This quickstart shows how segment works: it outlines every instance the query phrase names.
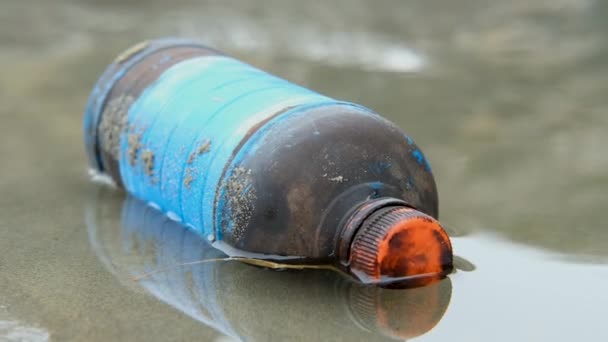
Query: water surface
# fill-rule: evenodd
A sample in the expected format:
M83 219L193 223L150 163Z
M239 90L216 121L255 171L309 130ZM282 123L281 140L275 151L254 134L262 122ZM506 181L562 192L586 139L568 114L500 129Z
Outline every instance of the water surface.
M608 201L608 113L608 31L606 2L589 0L441 1L384 1L344 0L329 2L279 1L177 1L7 0L0 2L0 193L0 340L91 340L274 340L291 339L378 340L405 338L423 341L607 340L608 330L604 322L608 296L608 228L603 217ZM281 76L334 97L361 103L395 121L422 147L432 165L439 188L441 220L453 228L455 253L476 267L460 263L461 270L433 288L395 293L362 288L328 272L272 272L241 264L204 264L173 268L143 281L133 281L134 274L155 268L154 260L171 264L200 256L183 255L168 242L165 249L137 248L132 241L170 241L154 235L124 235L125 197L89 181L83 149L81 119L88 94L98 76L117 53L142 39L175 34L198 39ZM358 305L367 297L373 305Z

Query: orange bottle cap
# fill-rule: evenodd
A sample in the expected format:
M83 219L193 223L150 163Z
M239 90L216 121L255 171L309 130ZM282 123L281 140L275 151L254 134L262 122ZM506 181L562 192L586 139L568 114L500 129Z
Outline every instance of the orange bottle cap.
M452 249L449 237L437 220L417 210L404 206L392 206L377 210L364 220L352 241L350 250L349 261L350 272L364 282L375 283L391 283L399 280L418 279L417 285L423 285L441 277L450 271L452 267Z

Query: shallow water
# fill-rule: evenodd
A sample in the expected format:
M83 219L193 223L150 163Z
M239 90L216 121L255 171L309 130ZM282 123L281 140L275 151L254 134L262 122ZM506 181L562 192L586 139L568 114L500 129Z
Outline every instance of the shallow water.
M602 341L608 339L604 316L608 302L608 229L603 216L608 200L608 134L608 50L607 2L586 0L480 1L379 1L347 0L330 2L270 1L134 1L4 0L0 7L0 186L0 340L223 340L237 339L260 340L381 340L402 337L423 341L511 341L515 340ZM462 269L434 287L396 292L362 287L327 271L275 272L237 263L211 263L174 267L138 282L132 278L158 266L200 259L201 255L184 255L161 232L125 231L125 197L91 182L87 174L82 140L81 117L89 92L98 76L118 52L140 40L165 35L189 36L208 43L260 67L329 95L367 105L396 122L421 145L433 167L440 194L441 220L454 230L453 244Z

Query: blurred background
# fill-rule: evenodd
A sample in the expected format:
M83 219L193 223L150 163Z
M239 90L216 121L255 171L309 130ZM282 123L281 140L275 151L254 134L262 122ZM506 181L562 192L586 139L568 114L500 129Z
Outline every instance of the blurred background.
M510 275L497 272L483 274L484 259L490 269L495 264L493 247L469 252L479 245L494 246L515 271L522 265L508 255L528 251L538 260L551 259L554 267L544 278L575 278L574 274L605 274L608 267L608 229L603 215L608 203L608 39L608 2L597 0L440 1L358 0L317 1L277 0L251 1L140 0L0 0L0 193L0 336L22 336L35 340L131 339L178 340L217 338L218 334L148 295L125 290L112 274L104 271L90 246L83 219L84 203L96 186L87 177L81 126L82 112L95 80L118 53L137 42L151 38L172 35L197 39L267 71L336 98L357 102L371 108L397 123L421 146L433 168L440 195L440 216L455 236L456 251L477 266L480 280ZM577 294L594 293L589 303L608 304L608 296L595 287L608 284L604 276L602 284L590 280L587 288L577 288ZM453 281L452 306L458 307L458 288L468 274L459 274ZM451 336L457 327L467 330L465 321L445 325L446 334L424 336ZM538 268L516 275L533 282L528 276L547 269L540 260ZM606 336L599 326L590 329L593 337ZM576 330L557 339L580 336ZM483 316L469 308L470 317ZM455 317L448 308L445 320ZM538 314L552 310L543 305ZM523 297L537 295L527 289Z

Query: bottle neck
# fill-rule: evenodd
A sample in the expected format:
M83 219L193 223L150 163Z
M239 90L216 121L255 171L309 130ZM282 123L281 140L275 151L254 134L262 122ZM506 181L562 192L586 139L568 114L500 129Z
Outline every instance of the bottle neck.
M396 198L388 197L369 200L351 210L342 221L338 241L337 250L338 266L342 269L348 272L349 264L349 258L352 241L355 235L358 231L365 220L375 212L383 208L394 206L411 207L404 201Z
M427 285L440 279L452 270L453 255L450 239L438 221L434 218L417 210L401 200L390 198L381 198L361 204L349 214L342 227L337 248L338 267L359 280L365 283L404 287Z

